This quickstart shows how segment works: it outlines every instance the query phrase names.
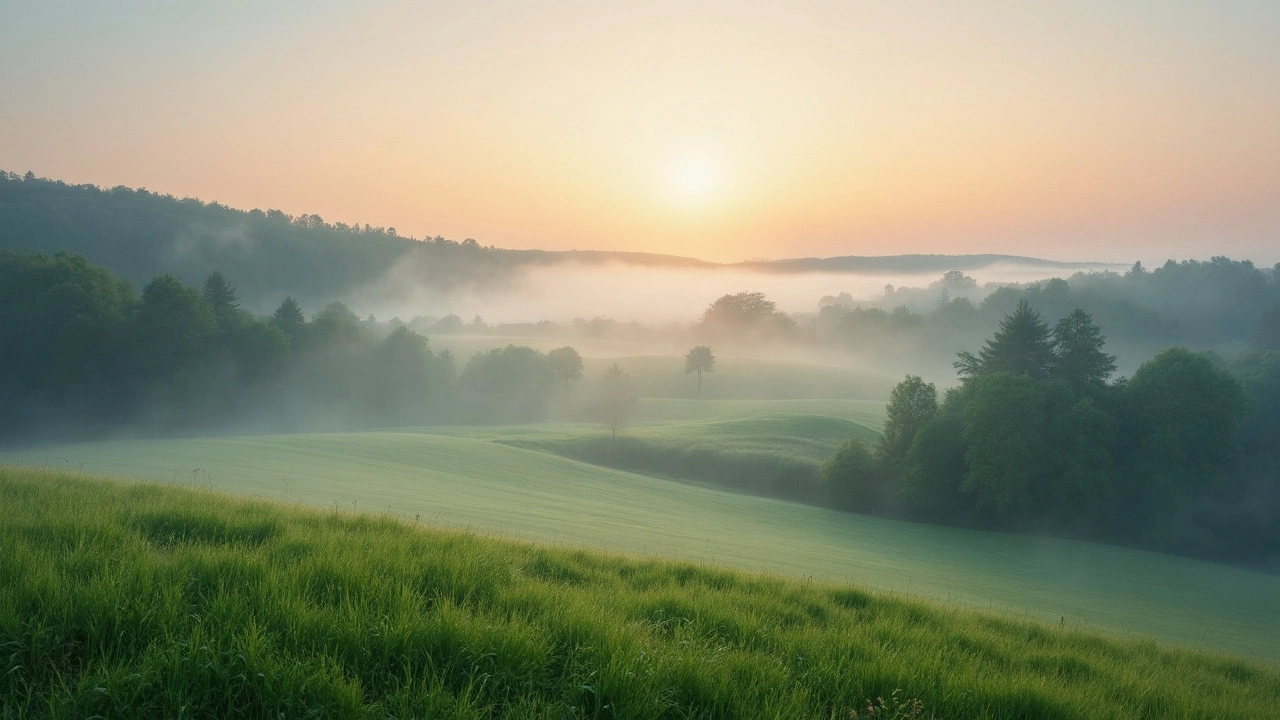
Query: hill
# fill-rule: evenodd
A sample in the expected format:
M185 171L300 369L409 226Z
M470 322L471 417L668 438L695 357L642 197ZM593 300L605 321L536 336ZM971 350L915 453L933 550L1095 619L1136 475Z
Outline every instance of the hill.
M1201 561L1091 543L925 525L854 514L611 469L489 441L500 430L456 428L452 435L388 432L94 443L0 453L0 463L51 466L217 490L320 507L391 513L407 520L516 538L715 564L722 567L852 583L980 609L1014 612L1028 618L1149 637L1280 660L1280 628L1271 617L1280 602L1280 577Z
M570 262L588 264L612 263L659 268L732 268L774 272L901 272L940 273L953 269L974 270L994 263L1081 270L1086 265L993 255L972 256L920 255L876 258L854 257L720 264L690 258L635 252L514 250L483 246L470 238L459 242L440 237L416 239L400 235L395 228L327 221L316 214L293 216L278 210L239 210L221 204L119 186L109 189L0 172L0 248L79 253L142 286L158 274L170 273L193 285L216 269L232 279L248 307L265 313L289 294L309 308L360 293L374 293L391 277L421 293L447 293L462 287L477 288L508 281L519 268Z
M1124 267L1112 263L1056 261L1030 257L995 254L948 255L944 254L903 254L887 256L845 256L822 258L800 258L740 263L739 266L772 272L811 272L889 274L914 274L918 273L941 274L951 270L974 271L997 265L1009 268L1031 268L1060 270L1070 273L1100 269Z
M65 474L0 469L0 500L6 509L0 547L0 700L6 717L298 717L615 718L842 717L891 717L1072 718L1264 717L1280 703L1280 674L1273 666L899 599L848 586L751 576L680 563L645 561L504 542L473 535L416 529L392 520L301 510L196 491L106 482Z

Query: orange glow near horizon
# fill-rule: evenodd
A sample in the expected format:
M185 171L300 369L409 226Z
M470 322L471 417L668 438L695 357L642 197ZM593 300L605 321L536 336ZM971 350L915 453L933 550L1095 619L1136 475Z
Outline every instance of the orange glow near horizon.
M953 4L910 2L879 7L812 1L790 6L718 2L635 4L519 1L498 4L390 2L371 10L337 2L166 9L128 1L120 8L30 9L0 35L0 168L110 186L123 184L239 206L317 213L329 220L395 226L401 234L469 237L497 246L633 250L728 260L809 255L996 252L1070 259L1122 260L1231 254L1270 263L1280 258L1280 20L1258 3L1045 4L991 3L980 12Z

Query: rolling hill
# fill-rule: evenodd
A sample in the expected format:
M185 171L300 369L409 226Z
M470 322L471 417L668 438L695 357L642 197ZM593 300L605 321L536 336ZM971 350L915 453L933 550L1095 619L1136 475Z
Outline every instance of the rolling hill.
M177 440L122 440L0 453L0 463L41 466L137 478L148 482L192 486L316 507L386 514L411 522L546 543L700 562L715 566L840 582L1040 620L1280 660L1280 628L1271 618L1280 601L1280 577L1211 563L1098 544L923 525L847 513L615 470L491 441L494 430L457 429L446 435L412 431Z

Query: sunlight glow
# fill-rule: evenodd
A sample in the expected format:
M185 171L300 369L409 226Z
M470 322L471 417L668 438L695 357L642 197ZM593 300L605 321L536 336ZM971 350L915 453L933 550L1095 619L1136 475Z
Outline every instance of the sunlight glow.
M668 181L672 190L681 200L704 200L715 194L720 189L722 178L718 167L706 157L684 157L672 163L668 172Z

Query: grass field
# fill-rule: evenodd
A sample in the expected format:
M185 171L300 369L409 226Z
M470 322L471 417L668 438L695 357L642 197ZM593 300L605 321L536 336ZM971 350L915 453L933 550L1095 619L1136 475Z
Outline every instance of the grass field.
M0 559L0 717L165 717L742 718L938 717L947 718L1262 718L1280 706L1280 671L1272 665L1135 641L1109 639L1075 629L943 608L827 583L759 577L670 562L640 561L409 527L403 523L347 513L307 511L187 489L107 482L56 472L0 468ZM899 713L868 713L867 702L898 707Z
M796 354L790 357L753 357L738 348L718 349L714 372L704 375L701 398L714 400L845 399L875 400L882 406L892 388L902 377L851 367L846 360ZM431 337L431 348L452 350L460 363L465 363L473 354L512 344L529 346L542 351L567 345L575 347L584 357L584 388L591 388L608 366L615 363L629 374L639 394L647 398L695 398L696 378L684 372L684 357L687 347L656 347L651 343L620 340L598 340L532 337L528 338L492 336L442 336Z
M825 494L820 477L820 464L841 444L854 436L870 444L879 439L877 431L852 420L824 415L777 413L730 419L641 426L615 438L597 428L577 426L557 427L510 428L472 435L523 448L547 452L594 464L663 477L698 482L776 497L812 502L821 501Z
M718 399L646 398L639 401L633 421L637 427L678 423L747 420L769 415L803 415L827 417L849 420L870 428L879 429L883 421L885 404L883 399Z
M899 378L853 369L846 366L792 361L722 357L717 360L714 372L704 375L701 397L705 399L871 399L883 402ZM586 357L585 366L586 381L590 382L601 375L608 365L616 363L631 376L641 397L662 398L694 398L696 390L696 378L684 373L684 356L639 355L601 358Z
M715 566L842 582L1057 623L1153 637L1182 644L1225 650L1280 661L1280 623L1275 623L1275 609L1280 606L1280 577L1194 560L1088 543L973 531L893 521L627 473L476 438L404 432L91 443L0 454L0 463L53 466L174 484L199 485L227 492L323 507L391 514L424 524L461 528L536 541L703 562Z

